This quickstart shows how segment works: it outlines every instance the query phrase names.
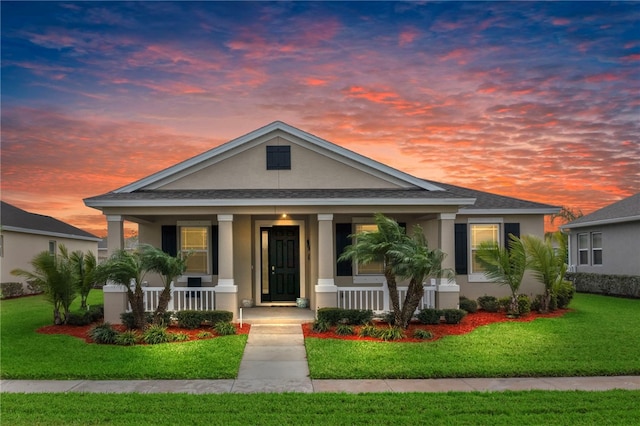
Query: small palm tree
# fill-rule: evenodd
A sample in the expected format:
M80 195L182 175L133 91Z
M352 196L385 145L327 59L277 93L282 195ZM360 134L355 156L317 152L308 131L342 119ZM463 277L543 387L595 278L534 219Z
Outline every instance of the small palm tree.
M120 249L115 251L108 259L97 267L96 272L96 279L101 282L112 281L125 287L127 291L127 297L133 316L134 327L140 329L145 329L147 325L144 306L144 293L142 287L142 281L146 272L143 266L141 257L139 252L131 252Z
M80 294L81 300L81 309L86 309L88 295L95 281L95 270L97 266L97 261L94 253L90 251L85 254L81 251L74 251L69 256L65 248L63 255L70 263L73 271L76 282L76 286Z
M21 276L33 282L44 289L46 299L53 304L53 320L55 325L64 324L68 321L70 306L77 296L77 288L73 273L73 270L68 259L63 256L54 256L47 251L43 251L35 256L30 262L34 272L21 269L15 269L10 272L14 275ZM60 244L60 252L66 252L66 248Z
M518 303L518 293L523 277L524 273L527 268L527 258L525 248L521 239L509 233L509 239L508 248L501 247L493 242L482 242L476 252L476 259L484 269L484 274L492 281L501 285L505 285L509 287L512 294L509 308L509 312L513 314L519 314Z
M167 309L171 296L171 285L174 280L185 272L187 265L187 257L179 256L174 257L169 255L161 250L150 245L143 245L139 247L141 257L142 265L145 270L160 274L163 284L163 289L160 295L157 308L155 309L153 320L154 324L160 324Z
M567 236L558 232L552 235L558 240L557 247L554 246L551 238L547 238L543 241L535 236L524 236L523 240L529 259L530 268L537 280L544 285L545 291L542 300L541 312L548 312L551 299L554 289L562 283L567 269L564 239Z

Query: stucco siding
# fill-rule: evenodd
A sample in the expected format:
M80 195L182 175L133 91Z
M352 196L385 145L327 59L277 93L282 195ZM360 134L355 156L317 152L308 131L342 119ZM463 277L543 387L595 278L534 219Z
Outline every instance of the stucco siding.
M0 265L2 282L20 282L25 283L25 279L11 274L11 270L18 268L33 271L30 262L34 256L44 251L49 251L49 241L55 241L58 248L61 244L66 247L69 252L80 250L86 253L90 251L97 257L97 242L93 241L87 241L58 237L8 231L2 231L3 241L3 254Z
M234 155L223 159L218 158L215 162L197 171L183 172L180 179L161 185L158 189L272 189L276 188L297 189L313 188L320 189L351 188L394 188L400 186L400 181L396 179L386 180L374 175L372 170L362 170L355 168L305 147L304 142L293 138L275 137ZM266 146L276 146L288 144L291 148L291 170L266 170Z

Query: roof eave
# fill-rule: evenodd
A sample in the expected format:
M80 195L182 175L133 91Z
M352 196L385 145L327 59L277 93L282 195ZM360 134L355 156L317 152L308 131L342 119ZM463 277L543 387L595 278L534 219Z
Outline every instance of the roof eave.
M640 221L640 215L635 215L637 216L632 216L617 218L606 219L584 222L579 223L562 225L561 228L564 229L571 229L589 227L603 225L623 223L638 221Z
M455 198L436 199L378 198L355 199L351 198L321 198L287 199L271 198L273 199L235 199L161 200L85 200L85 204L89 207L95 208L124 207L230 207L289 206L293 205L304 206L338 206L353 205L357 206L421 205L425 206L442 205L452 206L473 205L476 200L472 198L461 199Z
M492 209L485 208L483 209L463 208L459 210L458 214L479 215L498 214L502 215L513 214L518 214L547 215L559 213L560 209L559 208L551 207L541 207L539 208L514 208Z
M9 231L29 234L47 236L62 238L81 240L98 242L103 239L96 237L84 236L75 234L61 233L41 230L33 229L11 226L4 226L3 224L2 229L4 231Z

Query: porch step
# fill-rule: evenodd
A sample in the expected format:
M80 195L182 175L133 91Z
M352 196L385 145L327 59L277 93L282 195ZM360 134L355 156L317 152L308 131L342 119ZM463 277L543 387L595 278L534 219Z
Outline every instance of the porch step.
M246 308L242 308L242 322L249 324L277 325L280 324L301 324L315 321L315 312L309 309L293 307L264 307L260 307ZM237 320L240 321L240 316Z

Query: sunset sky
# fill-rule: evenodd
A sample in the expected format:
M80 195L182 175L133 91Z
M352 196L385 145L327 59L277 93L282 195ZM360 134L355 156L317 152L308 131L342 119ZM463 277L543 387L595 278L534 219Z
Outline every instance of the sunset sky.
M488 2L403 3L397 2L106 2L2 2L1 199L29 211L49 215L103 237L107 223L99 211L85 207L81 199L105 193L278 120L416 176L520 198L579 209L587 213L640 191L640 2Z

